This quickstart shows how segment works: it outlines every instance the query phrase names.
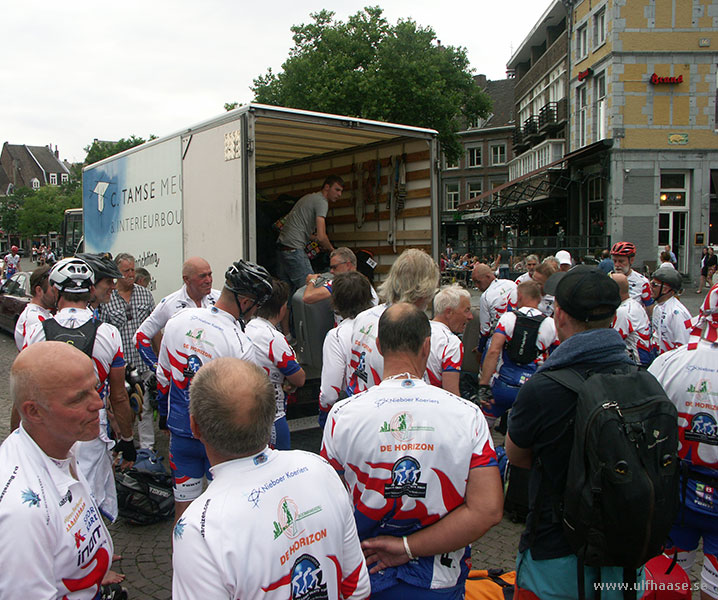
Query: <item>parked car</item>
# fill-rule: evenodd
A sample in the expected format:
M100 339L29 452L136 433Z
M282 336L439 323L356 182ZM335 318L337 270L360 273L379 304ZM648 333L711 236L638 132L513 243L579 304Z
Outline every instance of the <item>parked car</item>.
M31 273L21 271L16 273L8 280L4 282L0 288L0 328L13 334L19 316L23 311L31 299L30 280Z

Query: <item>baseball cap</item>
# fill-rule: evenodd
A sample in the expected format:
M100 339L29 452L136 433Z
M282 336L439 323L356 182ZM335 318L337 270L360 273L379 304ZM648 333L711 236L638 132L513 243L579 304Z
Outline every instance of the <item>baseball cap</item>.
M571 256L569 252L564 250L559 250L555 255L556 259L558 260L560 265L565 264L572 265L572 261Z
M556 302L561 309L577 320L585 322L605 319L613 315L621 302L618 284L611 278L593 266L579 265L566 272L557 284L555 294ZM605 309L597 312L593 311L601 308Z

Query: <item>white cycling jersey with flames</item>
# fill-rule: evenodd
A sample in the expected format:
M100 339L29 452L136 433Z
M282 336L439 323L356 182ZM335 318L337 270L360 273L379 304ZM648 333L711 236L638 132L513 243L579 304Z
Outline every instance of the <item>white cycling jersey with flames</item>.
M192 503L175 526L173 560L173 599L178 600L194 600L198 598L252 598L310 600L321 598L363 599L370 595L369 578L357 535L351 504L343 484L327 463L315 454L299 451L277 451L266 449L259 454L218 464L212 467L213 481L202 495Z
M331 407L338 399L342 391L345 391L351 374L350 367L350 354L352 330L354 319L343 319L338 326L328 331L323 344L323 352L319 406L321 411L328 412Z
M15 327L14 336L15 341L18 351L22 350L26 336L32 326L43 321L53 316L51 311L39 305L33 303L29 303L19 317Z
M463 503L470 469L498 465L486 420L475 405L421 380L390 378L362 393L336 403L330 412L324 432L321 453L344 478L354 502L354 512L359 536L362 540L380 535L408 535L433 523ZM437 589L454 587L467 577L470 548L466 547L440 556L421 557L404 565L371 575L373 591L379 592L394 585L398 579L425 588Z
M349 377L347 387L347 393L351 395L361 392L381 382L384 366L383 356L378 352L376 343L379 319L389 304L381 304L364 311L355 318L353 323L350 347Z
M258 364L255 348L247 335L243 332L239 323L232 315L214 306L207 308L188 308L180 312L168 321L162 341L156 374L158 383L158 410L160 415L166 416L168 428L173 434L193 438L189 423L189 389L192 378L203 364L221 357L234 357Z
M630 297L620 303L611 326L621 335L626 345L627 353L637 365L649 365L652 357L651 348L651 326L646 311L638 300Z
M255 348L255 355L258 365L264 369L267 374L275 392L276 411L275 420L285 416L286 412L285 394L282 385L286 377L295 373L300 370L296 355L283 334L269 321L260 317L256 317L247 324L245 331Z
M151 346L151 339L164 328L171 317L180 311L189 308L197 308L196 303L189 297L185 284L180 289L165 297L157 304L152 312L143 322L135 333L135 345L142 359L150 368L154 369L158 358ZM220 291L212 289L210 293L201 299L201 307L206 308L215 304L220 295Z
M443 373L448 371L459 372L463 361L464 347L460 339L443 323L431 320L431 348L426 367L425 380L437 387L442 387Z
M517 304L517 286L513 281L502 279L494 279L486 290L481 295L479 304L480 312L480 335L485 336L490 335L494 330L500 317L509 310L513 309Z
M655 304L652 315L652 343L660 354L688 343L689 337L689 331L686 326L686 321L691 320L691 314L683 304L674 296L664 302Z
M0 446L0 528L4 542L0 546L0 596L5 600L20 600L45 598L75 600L93 600L99 597L101 581L109 570L113 553L113 544L92 496L87 482L76 466L75 445L66 460L58 460L48 457L20 425Z

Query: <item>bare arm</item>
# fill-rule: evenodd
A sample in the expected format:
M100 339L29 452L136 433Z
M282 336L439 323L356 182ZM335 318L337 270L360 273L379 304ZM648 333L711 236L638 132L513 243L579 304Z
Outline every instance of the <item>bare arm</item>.
M521 448L515 445L508 434L505 436L505 445L506 453L510 463L521 468L530 469L532 465L532 453L530 449Z
M408 536L407 542L413 556L432 556L454 551L476 541L492 527L500 522L503 514L503 494L498 467L479 467L471 470L469 474L464 502L437 522ZM372 574L384 568L405 564L409 560L401 537L382 536L366 540L361 544Z
M479 381L479 385L487 385L490 383L491 377L495 372L498 364L498 361L505 344L506 338L502 333L497 332L493 334L489 348L486 353L481 369L481 375Z
M301 387L304 385L306 378L305 371L301 368L291 375L285 376L286 380L295 387Z
M132 424L133 420L133 416L125 386L125 366L121 367L113 367L110 369L109 380L110 389L109 396L110 404L120 430L120 435L124 438L133 438L133 433Z
M308 304L311 304L319 302L330 297L331 293L328 288L323 285L315 286L317 275L312 274L307 277L307 281L303 297L303 301Z
M460 376L460 371L444 371L442 374L442 388L447 391L457 396L461 396L459 384Z
M329 239L326 232L326 222L325 217L316 216L316 231L317 241L321 247L330 252L334 250L334 248Z
M151 345L156 355L157 354L158 356L161 345L162 337L163 334L160 330L151 340Z

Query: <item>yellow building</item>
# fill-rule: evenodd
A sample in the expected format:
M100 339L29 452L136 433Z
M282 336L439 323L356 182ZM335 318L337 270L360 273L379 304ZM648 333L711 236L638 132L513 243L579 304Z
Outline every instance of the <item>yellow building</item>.
M714 0L567 0L570 74L569 156L578 155L568 163L572 180L579 185L572 199L572 216L568 231L609 235L612 241L631 240L638 246L637 262L651 264L665 245L670 244L677 255L681 271L696 276L702 244L718 244L718 206L715 199L718 183L717 79L718 49L718 3Z

